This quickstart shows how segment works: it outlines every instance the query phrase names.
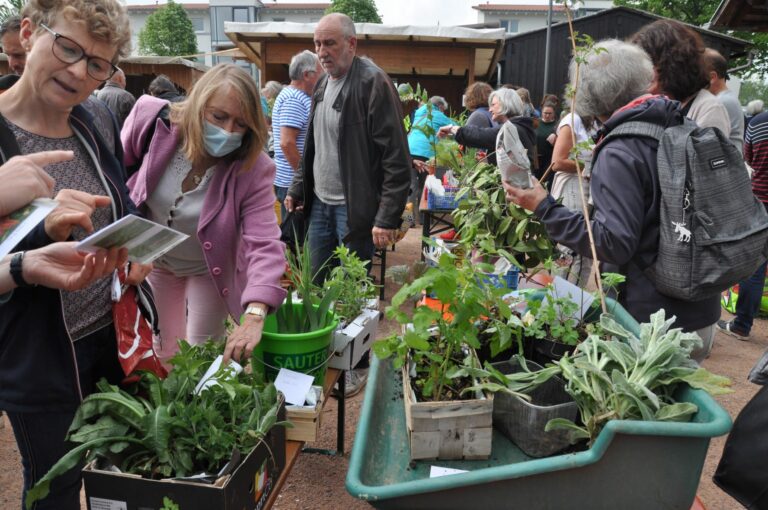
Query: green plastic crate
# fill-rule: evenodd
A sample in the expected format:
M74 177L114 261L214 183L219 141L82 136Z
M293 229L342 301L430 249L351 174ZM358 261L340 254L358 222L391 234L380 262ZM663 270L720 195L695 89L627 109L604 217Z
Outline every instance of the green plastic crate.
M538 459L529 458L499 432L494 431L491 459L481 461L418 461L410 464L401 382L388 360L373 359L346 480L348 493L381 509L434 509L503 508L513 510L541 509L628 510L669 509L688 510L694 500L710 439L727 433L732 425L729 415L706 392L686 388L679 390L678 399L695 403L700 410L689 423L627 421L612 421L607 424L590 450ZM468 470L468 473L429 479L430 465ZM638 325L622 310L615 309L614 314L626 328L638 332Z

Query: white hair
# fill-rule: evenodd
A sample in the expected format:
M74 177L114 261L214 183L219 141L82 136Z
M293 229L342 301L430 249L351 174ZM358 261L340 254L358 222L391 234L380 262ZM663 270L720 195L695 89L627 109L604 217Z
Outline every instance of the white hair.
M764 108L764 103L761 99L756 99L749 102L746 107L746 114L749 116L753 116L758 114L762 112Z
M292 80L301 80L303 77L305 72L316 71L319 60L316 54L308 50L305 50L293 56L289 65L289 78Z
M524 105L520 97L515 90L507 88L502 88L492 92L489 96L488 104L490 106L494 98L497 98L500 104L501 108L500 114L510 118L516 117L522 115L524 111Z
M578 83L575 83L576 73L576 58L571 61L569 72L571 85L577 89L575 111L580 116L597 116L609 115L631 101L647 92L654 76L653 64L647 53L637 45L614 39L608 39L596 43L579 68Z

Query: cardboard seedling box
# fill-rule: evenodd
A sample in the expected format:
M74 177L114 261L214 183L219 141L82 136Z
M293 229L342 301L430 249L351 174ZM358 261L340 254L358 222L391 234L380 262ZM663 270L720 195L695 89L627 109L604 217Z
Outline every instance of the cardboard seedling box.
M351 370L356 366L363 356L367 354L376 338L376 333L380 318L380 313L377 309L379 300L372 300L367 308L357 317L344 328L336 331L334 335L332 346L334 353L329 362L329 367L341 370Z
M208 510L260 510L265 506L270 494L285 466L285 447L286 433L284 427L278 426L271 429L264 441L252 450L226 481L219 487L209 484L175 480L152 480L129 474L117 473L96 469L92 463L85 467L83 472L88 510L157 510L163 506L163 498L168 497L183 510L193 509ZM285 420L285 407L282 402L277 421Z

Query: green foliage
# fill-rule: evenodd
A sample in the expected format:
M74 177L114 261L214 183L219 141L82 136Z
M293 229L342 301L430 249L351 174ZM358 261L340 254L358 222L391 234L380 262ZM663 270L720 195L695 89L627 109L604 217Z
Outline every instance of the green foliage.
M544 339L574 346L578 344L580 340L579 323L572 318L574 313L578 311L579 305L568 297L556 297L548 292L546 300L532 300L528 303L529 309L523 317L524 333L526 337L540 340Z
M333 309L334 303L342 289L339 285L328 289L322 289L314 283L316 275L312 270L311 257L311 249L307 239L301 248L297 242L295 252L288 250L286 254L289 268L289 276L292 287L297 293L303 304L300 308L293 308L293 294L289 292L285 302L275 313L279 333L304 333L322 329L330 325L336 318L334 314L328 313ZM322 271L322 267L317 270Z
M375 4L374 0L332 0L331 5L326 9L325 14L336 13L342 13L347 15L355 22L382 23L382 21Z
M349 322L359 315L369 299L376 298L377 288L368 270L368 261L364 262L345 246L338 246L334 254L339 260L339 265L332 270L328 279L323 287L323 292L338 288L335 306L335 312L338 318L345 322Z
M167 4L148 16L145 25L139 34L139 54L144 55L171 56L182 56L197 54L197 41L192 23L182 5L177 3L172 0L168 0Z
M501 176L498 168L488 164L481 163L468 172L462 181L458 196L464 196L453 216L454 221L462 242L470 247L476 247L484 256L502 256L523 270L536 267L552 256L554 247L546 232L544 225L530 212L506 200L504 189L500 186ZM515 255L524 255L524 268Z
M180 508L178 504L177 504L171 499L167 497L163 497L163 507L159 510L180 510Z
M747 105L750 101L758 99L765 101L768 101L768 83L757 80L742 80L739 96L739 100L742 105Z
M602 314L600 325L604 335L592 334L578 346L573 356L566 356L540 372L524 371L511 375L492 374L493 380L506 385L513 392L528 392L554 375L565 380L565 389L575 400L579 408L580 424L561 419L551 420L545 430L568 429L572 442L584 439L593 442L609 420L688 421L697 411L695 404L675 401L674 395L680 384L687 384L694 388L703 389L714 395L729 393L730 381L726 378L712 374L690 359L691 350L701 345L701 339L694 333L683 333L681 329L670 329L675 317L665 320L665 310L660 310L651 316L650 323L640 325L640 335L636 336L625 329L608 314Z
M215 474L231 459L233 450L249 452L260 443L273 426L286 424L276 420L279 407L276 390L273 384L264 385L255 374L236 373L229 367L222 367L214 376L219 382L195 396L194 389L216 357L223 352L224 344L217 341L193 347L182 340L179 352L170 362L175 367L164 381L150 373L143 373L140 381L127 392L102 380L97 385L98 391L85 398L75 415L66 439L75 447L58 461L51 469L27 494L26 506L31 509L33 502L47 496L51 480L82 462L104 457L123 471L149 478L184 477L200 471Z
M467 264L458 266L456 256L445 252L440 259L438 267L428 269L424 275L405 285L396 293L386 311L387 317L407 326L404 333L374 343L374 353L381 358L394 357L393 365L400 369L409 359L413 362L417 374L414 383L420 390L423 397L431 401L445 400L446 396L459 398L461 385L471 385L474 377L486 375L480 368L473 350L481 347L477 336L483 331L476 325L481 321L494 328L496 347L502 350L510 347L516 326L509 322L512 313L501 297L503 291L479 283L482 270L488 270L488 266ZM424 305L418 306L410 316L400 309L403 305L427 291L433 293L441 305L441 310L434 310ZM470 347L468 355L464 350L464 346Z
M26 2L25 0L4 0L0 6L0 23L4 22L8 18L15 15L20 15L22 9Z
M696 26L703 26L710 21L720 3L720 0L615 0L614 5L632 7L663 16ZM762 33L727 30L725 34L752 42L755 53L754 65L749 69L744 71L745 76L765 78L768 73L768 34ZM744 64L746 60L742 58L728 64L732 67Z

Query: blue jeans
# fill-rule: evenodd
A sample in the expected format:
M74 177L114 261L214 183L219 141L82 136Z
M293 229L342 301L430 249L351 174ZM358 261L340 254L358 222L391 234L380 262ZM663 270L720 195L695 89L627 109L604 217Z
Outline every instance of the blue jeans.
M23 509L26 492L71 448L64 440L77 408L73 407L71 410L56 412L7 412L13 430L22 460L24 484ZM84 398L95 390L95 383L103 377L113 384L117 384L124 376L118 361L114 326L111 324L75 342L75 351L79 372L79 378ZM49 496L33 505L34 510L80 510L81 464L52 480Z
M328 205L315 197L312 203L309 221L308 234L308 241L310 246L312 270L317 284L321 286L332 268L338 265L338 261L333 257L334 250L343 243L351 252L355 252L362 261L369 261L373 258L374 246L370 231L365 238L352 240L345 243L344 240L349 232L346 204L338 205Z
M739 291L736 306L736 316L731 327L739 333L749 334L755 317L759 311L763 294L766 275L766 269L768 265L768 261L762 263L753 275L746 280L739 282Z
M286 219L287 212L285 208L284 203L288 191L288 187L281 187L274 185L273 187L277 201L280 203L280 221L281 223Z

